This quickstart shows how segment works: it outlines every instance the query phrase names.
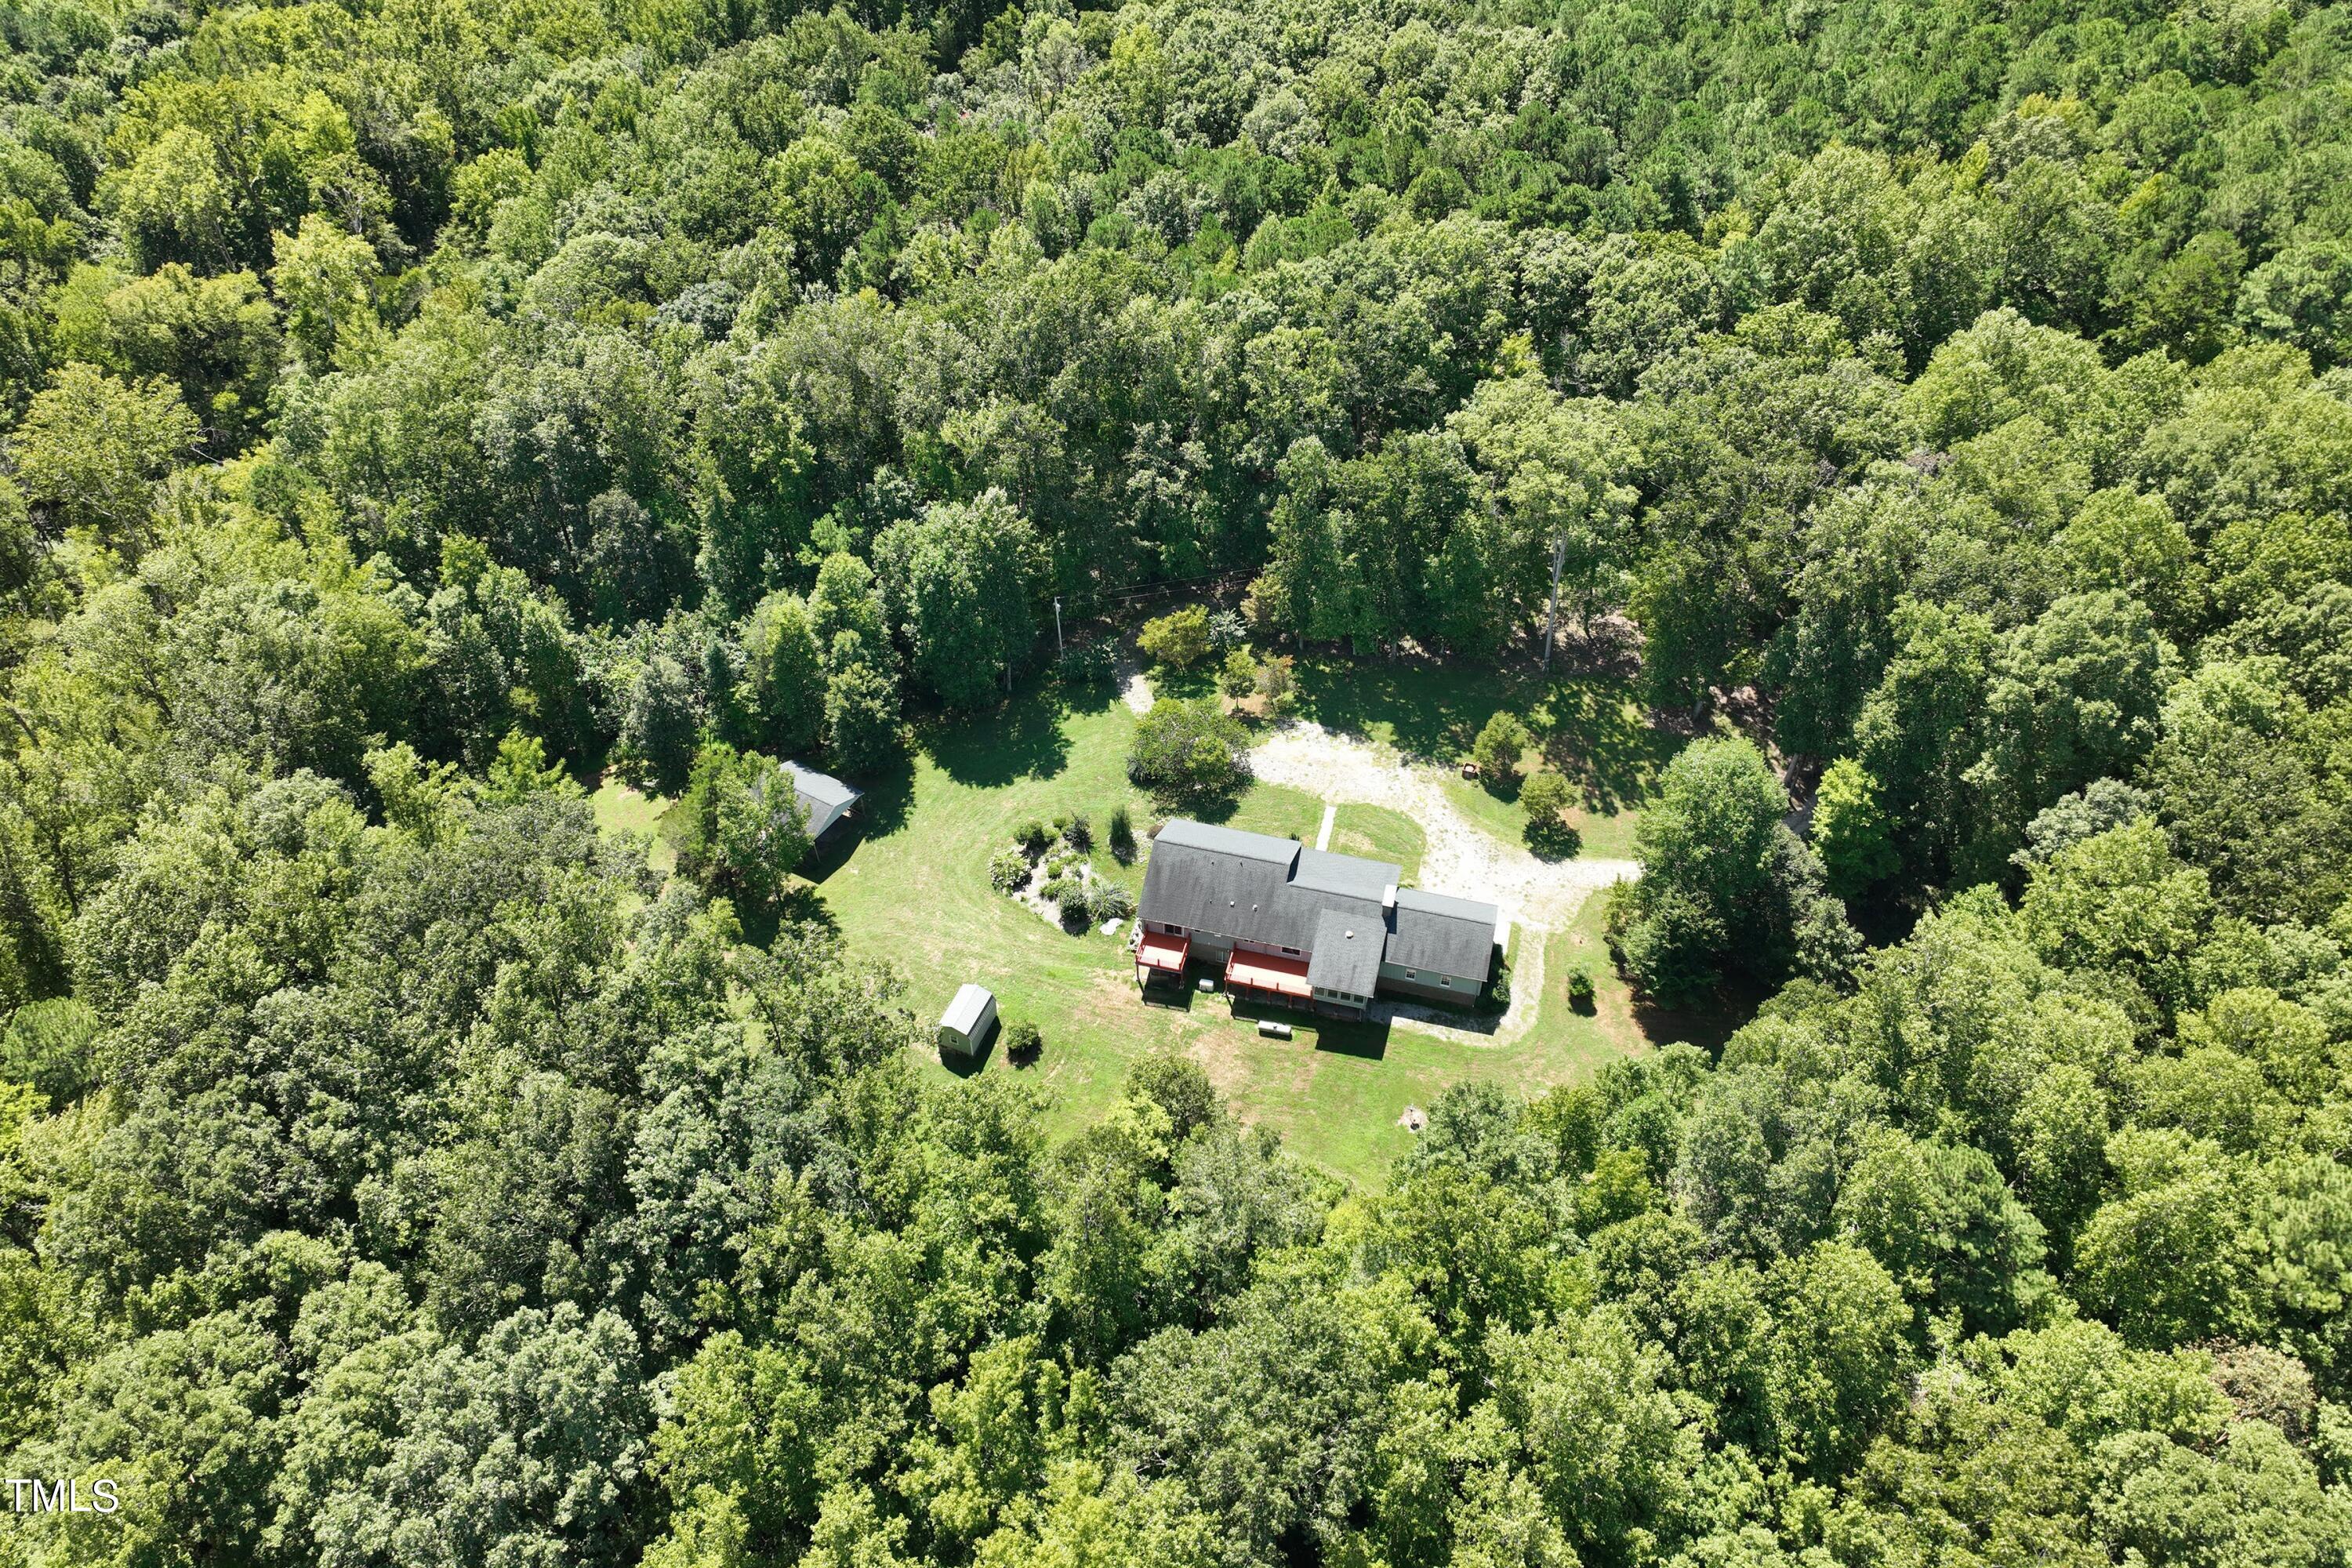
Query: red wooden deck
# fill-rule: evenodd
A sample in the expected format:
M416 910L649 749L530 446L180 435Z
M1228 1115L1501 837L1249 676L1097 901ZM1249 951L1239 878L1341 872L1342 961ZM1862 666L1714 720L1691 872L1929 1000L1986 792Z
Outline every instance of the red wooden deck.
M1305 960L1235 950L1228 963L1224 977L1228 989L1241 989L1284 999L1304 1001L1311 998L1312 989L1307 979L1307 964Z
M1191 938L1147 931L1141 935L1134 954L1139 983L1147 983L1155 976L1166 976L1181 980L1189 956Z

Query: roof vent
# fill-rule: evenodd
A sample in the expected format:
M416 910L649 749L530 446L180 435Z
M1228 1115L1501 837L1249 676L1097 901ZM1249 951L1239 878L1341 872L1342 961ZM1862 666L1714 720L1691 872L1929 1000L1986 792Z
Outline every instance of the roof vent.
M1355 935L1354 930L1348 930L1343 933L1346 939L1352 940Z

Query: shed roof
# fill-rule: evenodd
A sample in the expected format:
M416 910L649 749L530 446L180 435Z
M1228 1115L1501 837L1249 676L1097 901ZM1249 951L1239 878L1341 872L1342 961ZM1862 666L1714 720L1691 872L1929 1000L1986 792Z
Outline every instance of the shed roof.
M1381 902L1385 890L1398 882L1402 869L1396 864L1302 847L1293 879L1296 886L1315 891L1331 893L1377 905Z
M794 792L808 815L807 831L812 838L819 837L843 816L862 796L862 792L828 774L819 773L795 761L786 761L780 765L792 777Z
M1493 904L1402 888L1395 895L1386 961L1397 965L1483 982L1488 977L1500 913Z
M1315 925L1308 973L1309 982L1314 987L1369 998L1376 989L1385 934L1381 925L1362 923L1347 911L1336 910L1324 911Z
M966 983L961 985L940 1019L939 1026L968 1036L979 1025L994 1001L992 993L977 984Z

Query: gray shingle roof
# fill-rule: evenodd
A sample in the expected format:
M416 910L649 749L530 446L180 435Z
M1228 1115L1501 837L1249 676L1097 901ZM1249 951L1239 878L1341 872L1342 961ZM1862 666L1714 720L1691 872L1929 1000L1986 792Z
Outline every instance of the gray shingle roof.
M1399 883L1402 869L1398 865L1302 847L1293 881L1299 887L1380 904L1387 889Z
M1307 978L1311 986L1369 998L1375 991L1386 932L1380 924L1361 924L1353 914L1337 909L1323 911L1315 925Z
M862 792L829 775L816 772L793 760L780 764L793 780L794 792L808 816L807 830L812 839L821 836L843 816L862 796Z
M1164 825L1153 840L1155 846L1174 844L1228 856L1276 862L1287 868L1303 848L1297 840L1202 823L1190 819L1173 819Z
M1386 961L1393 964L1484 982L1488 975L1500 911L1492 904L1411 889L1399 889L1391 913Z
M1300 845L1294 841L1184 821L1168 823L1155 840L1148 863L1140 910L1143 919L1303 948L1308 927L1294 934L1265 934L1292 929L1286 911L1278 907Z

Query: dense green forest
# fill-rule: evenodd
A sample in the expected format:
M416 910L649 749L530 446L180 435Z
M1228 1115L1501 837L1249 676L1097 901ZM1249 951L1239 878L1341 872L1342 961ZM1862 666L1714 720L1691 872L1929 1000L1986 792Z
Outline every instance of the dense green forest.
M0 1512L0 1563L156 1565L1545 1565L2345 1568L2352 1527L2352 11L2280 0L1348 0L803 10L784 0L4 0L0 38L0 1470L119 1483L113 1513ZM1718 1053L1675 1046L1532 1101L1461 1089L1379 1191L1342 1191L1229 1115L1190 1064L1153 1062L1108 1121L1052 1146L1019 1079L928 1080L897 978L774 911L744 804L787 755L881 776L923 725L1053 679L1052 605L1088 626L1141 584L1236 576L1260 646L1531 666L1558 569L1563 663L1636 656L1646 702L1692 736L1641 825L1645 875L1611 910L1618 962L1654 997L1769 997ZM579 783L604 769L696 803L688 875L663 879L594 826Z

